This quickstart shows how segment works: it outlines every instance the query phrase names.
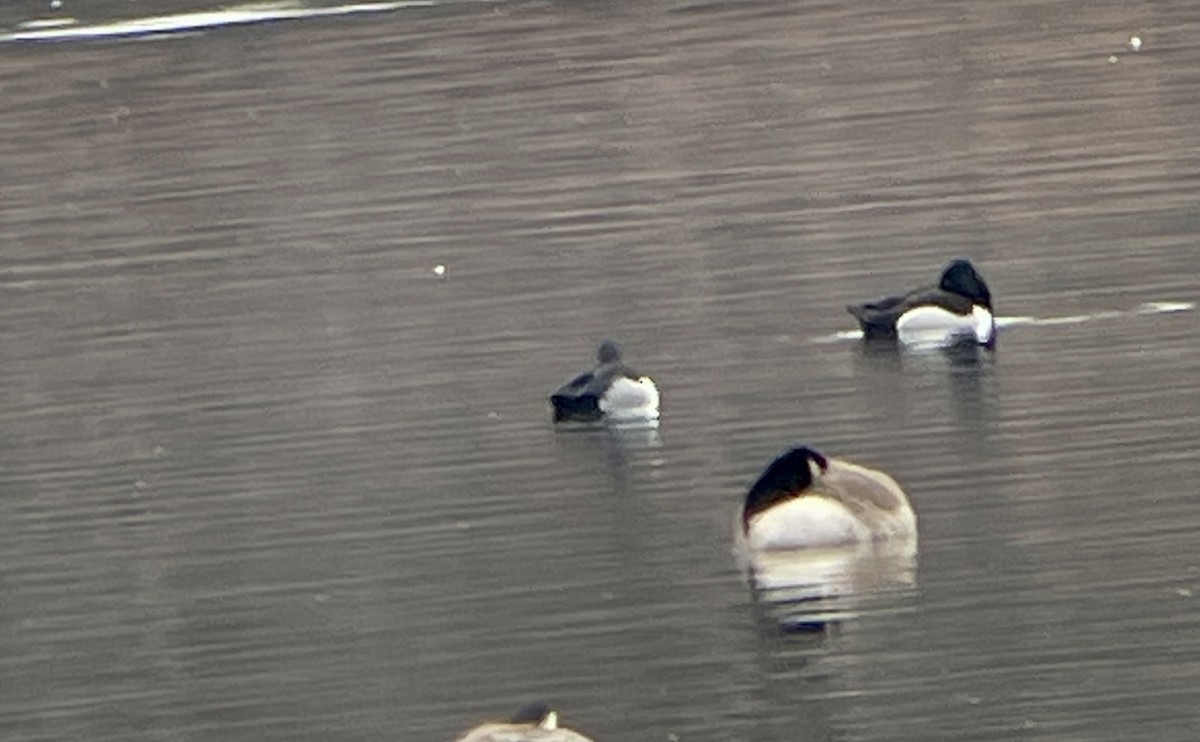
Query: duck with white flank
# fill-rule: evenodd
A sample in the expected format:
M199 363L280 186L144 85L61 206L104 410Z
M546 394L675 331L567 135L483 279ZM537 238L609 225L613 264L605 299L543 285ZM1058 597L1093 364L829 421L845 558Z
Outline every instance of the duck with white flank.
M864 303L848 305L847 310L858 320L866 340L882 340L898 341L907 345L942 346L966 339L987 347L994 346L996 329L991 295L987 285L969 260L959 258L951 261L943 271L937 284L918 288L901 295L884 297Z
M746 494L735 535L740 550L752 564L759 553L851 546L889 539L910 539L916 536L916 517L905 494L896 481L886 474L842 460L830 458L807 446L801 445L788 450L770 464Z
M637 373L622 362L620 346L613 340L605 340L598 346L596 367L581 374L562 385L550 397L555 421L585 421L608 420L619 422L657 420L659 415L659 392L652 379Z
M521 708L507 722L489 723L478 726L459 738L456 742L593 742L590 738L570 729L558 726L557 714L542 703L534 703Z

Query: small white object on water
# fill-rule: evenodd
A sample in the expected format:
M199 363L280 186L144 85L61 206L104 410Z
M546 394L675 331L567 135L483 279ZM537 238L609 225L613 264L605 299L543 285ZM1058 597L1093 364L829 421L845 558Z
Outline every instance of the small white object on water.
M442 264L438 264L433 268L433 272L436 276L441 277L445 276L446 271L446 267Z
M56 10L61 8L63 4L62 0L51 0L50 4L50 8Z
M1118 56L1114 54L1108 57L1108 61L1110 64L1114 64L1118 62L1119 60Z
M1142 40L1139 35L1134 34L1129 37L1128 44L1131 49L1136 52L1140 51L1142 44Z

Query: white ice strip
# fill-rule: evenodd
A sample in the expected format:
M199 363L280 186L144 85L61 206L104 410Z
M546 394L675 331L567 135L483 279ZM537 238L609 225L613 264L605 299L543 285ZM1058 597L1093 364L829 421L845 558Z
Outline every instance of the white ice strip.
M1112 310L1083 314L1041 318L1023 315L1005 316L996 316L994 321L997 330L1003 330L1013 327L1034 325L1047 326L1070 325L1103 320L1108 320L1131 316L1180 313L1194 310L1196 305L1192 302L1172 301L1145 302L1130 310ZM814 342L825 344L830 343L861 340L863 336L862 330L848 330L814 338ZM927 343L922 343L918 337L913 344L932 347L937 346L936 337Z
M1006 317L996 316L995 321L997 329L1004 329L1009 327L1032 324L1036 324L1038 319L1031 316L1018 316Z
M1189 311L1195 308L1195 304L1190 302L1151 302L1140 305L1136 311L1139 314L1147 314L1170 313Z
M196 12L150 17L98 24L79 24L68 18L66 25L31 27L28 21L23 30L0 35L0 42L23 41L62 41L126 37L185 32L230 25L238 25L270 21L336 16L364 13L378 13L410 7L427 7L436 5L436 0L405 0L396 2L378 2L307 8L288 3L270 4L270 3L235 6L217 11Z

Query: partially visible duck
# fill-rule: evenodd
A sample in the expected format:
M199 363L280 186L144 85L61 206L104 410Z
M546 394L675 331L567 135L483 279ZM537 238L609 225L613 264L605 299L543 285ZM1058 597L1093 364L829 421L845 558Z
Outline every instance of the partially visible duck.
M555 421L575 420L590 421L605 419L617 421L644 420L657 420L659 413L659 392L651 378L637 373L622 362L620 346L613 340L605 340L598 347L595 368L581 374L562 385L550 397Z
M800 445L785 451L768 466L748 491L740 510L735 536L739 549L752 565L757 554L867 544L886 539L908 539L916 536L916 518L907 497L896 481L886 474L847 461L830 458L808 446Z
M523 707L505 722L483 724L471 730L455 742L594 742L589 738L572 730L558 725L556 712L551 710L543 703L534 703Z
M887 339L909 344L930 345L946 345L965 338L990 348L995 342L996 329L991 294L986 284L969 260L959 258L951 261L943 271L936 285L918 288L901 295L884 297L860 304L848 305L847 310L858 320L866 340Z

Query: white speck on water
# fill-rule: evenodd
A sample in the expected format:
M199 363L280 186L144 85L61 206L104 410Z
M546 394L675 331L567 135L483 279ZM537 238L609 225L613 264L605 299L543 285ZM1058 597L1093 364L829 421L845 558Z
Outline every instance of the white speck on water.
M1136 52L1140 51L1142 44L1142 39L1137 35L1135 34L1130 36L1128 41L1128 45L1130 49Z
M61 8L63 4L62 0L51 0L50 4L50 8L56 10Z
M444 277L446 272L446 268L443 264L439 264L434 266L433 271L434 275L440 277Z
M1110 64L1114 64L1118 62L1119 60L1118 56L1114 54L1108 57L1108 61Z
M1188 588L1177 588L1175 593L1181 597L1193 597L1193 591Z

